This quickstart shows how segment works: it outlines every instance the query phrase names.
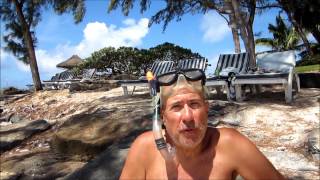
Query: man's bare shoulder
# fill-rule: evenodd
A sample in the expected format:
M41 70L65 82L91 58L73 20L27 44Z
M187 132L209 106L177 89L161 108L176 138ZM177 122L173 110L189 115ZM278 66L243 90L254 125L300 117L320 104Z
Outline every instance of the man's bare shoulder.
M152 131L148 131L146 132L145 132L139 135L135 140L133 144L133 145L137 146L141 146L145 148L155 148L154 139L153 133Z
M129 179L133 177L136 177L136 179L143 179L145 176L146 169L150 164L152 162L152 158L156 152L156 150L153 135L151 131L140 134L136 139L135 139L131 146L124 165L120 179Z
M248 139L236 130L232 128L217 128L218 133L220 138L219 137L220 141L220 142L229 144L230 143L236 141Z
M225 155L227 155L225 159L228 159L231 164L241 176L245 179L262 179L266 177L270 177L270 179L283 179L282 175L278 172L263 154L259 150L253 142L247 137L243 135L235 129L229 128L217 128L218 136L219 134L219 139L217 145L217 150Z
M142 159L146 161L148 157L153 157L157 151L155 143L154 138L152 131L148 131L141 134L135 139L130 148L130 154L135 154L135 157L138 158L140 157L142 161Z
M217 140L218 142L219 143L228 144L237 140L242 138L246 138L243 135L236 130L232 128L208 128L209 133L214 136L213 140Z
M229 155L233 154L242 150L247 150L246 146L247 147L248 147L252 146L252 142L246 137L236 130L232 128L210 128L211 133L215 134L213 136L215 140L216 148L221 149L226 153L229 153ZM246 147L243 149L237 149L239 148L239 144L242 144L241 148ZM234 151L237 150L239 151ZM229 151L230 149L230 153Z

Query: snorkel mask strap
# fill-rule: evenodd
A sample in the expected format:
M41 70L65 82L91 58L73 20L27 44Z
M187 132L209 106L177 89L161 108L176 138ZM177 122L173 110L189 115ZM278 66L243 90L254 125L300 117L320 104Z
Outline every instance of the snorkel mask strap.
M160 89L159 84L157 80L157 78L153 77L153 78L149 80L150 88L150 93L152 97L152 105L154 109L153 118L153 133L155 140L155 141L157 148L158 149L165 160L173 160L173 159L169 152L167 144L163 136L162 131L162 122L160 118Z

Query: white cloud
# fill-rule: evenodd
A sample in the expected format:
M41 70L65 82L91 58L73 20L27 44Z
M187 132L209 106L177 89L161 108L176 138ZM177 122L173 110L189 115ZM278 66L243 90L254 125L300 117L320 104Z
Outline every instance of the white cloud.
M128 18L124 20L123 23L124 24L130 26L130 25L134 25L136 23L134 19L130 18Z
M142 42L142 38L146 36L149 32L148 25L148 19L143 18L136 22L134 19L127 19L123 21L124 27L118 27L114 25L108 25L102 22L92 22L87 24L83 31L83 37L79 44L73 45L69 43L57 45L54 50L48 51L40 49L36 50L36 53L39 69L42 73L50 74L52 75L60 70L56 68L56 64L57 64L75 54L79 55L81 58L85 58L89 56L93 52L106 47L113 46L111 47L129 46L134 47L140 45Z
M7 52L5 52L5 51L2 47L0 50L0 58L1 62L6 61L4 60L8 59L9 56Z
M41 73L50 74L53 72L57 72L58 70L56 67L56 65L62 61L67 59L68 57L63 53L65 52L60 52L56 50L55 51L50 53L45 50L36 50L36 54L38 65L39 70Z
M201 21L201 25L200 27L203 32L204 32L203 36L203 40L206 42L210 42L214 43L218 42L222 40L230 33L230 29L228 26L226 21L220 16L215 12L211 11L211 12L206 13L203 17Z
M24 72L30 72L30 66L26 64L21 61L17 60L15 60L16 66L17 64L18 69Z
M21 61L20 61L12 54L8 52L6 52L2 47L1 50L1 69L5 69L4 68L8 70L12 70L15 66L20 70L24 72L29 72L30 70L29 65L25 64Z
M148 27L148 19L144 18L136 22L132 19L127 19L123 21L124 27L118 28L114 25L107 26L105 23L99 22L88 23L86 27L83 32L84 32L84 38L78 45L74 47L74 53L78 54L83 57L88 56L93 52L100 49L104 47L112 46L116 48L122 46L137 46L142 43L141 39L146 36L149 30Z

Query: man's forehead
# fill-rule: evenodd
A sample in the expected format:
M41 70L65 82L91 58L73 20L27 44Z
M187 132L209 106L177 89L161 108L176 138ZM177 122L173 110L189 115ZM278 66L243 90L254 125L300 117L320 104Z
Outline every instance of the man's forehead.
M186 93L182 94L179 94L172 96L168 98L167 102L170 101L172 103L186 101L192 101L203 100L201 96L197 93Z
M191 93L195 93L197 94L202 93L201 90L194 87L191 87L185 86L183 87L176 88L168 87L164 87L160 90L162 90L162 94L168 97L169 97L181 94Z
M203 100L203 98L198 92L182 91L180 92L169 97L168 96L167 102L173 103L185 101L192 101Z

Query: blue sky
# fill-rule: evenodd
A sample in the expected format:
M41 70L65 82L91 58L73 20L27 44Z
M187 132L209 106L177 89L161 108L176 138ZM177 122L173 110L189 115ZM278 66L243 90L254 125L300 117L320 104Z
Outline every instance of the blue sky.
M172 21L168 26L165 32L162 31L163 24L155 24L148 28L148 22L152 15L164 5L159 1L153 1L150 9L143 14L140 14L139 7L136 5L127 17L122 14L120 8L107 14L108 1L91 0L86 2L86 13L82 22L74 25L73 18L70 14L58 15L49 8L45 10L42 16L42 20L38 25L36 29L36 35L38 39L38 43L36 49L36 53L41 80L49 80L55 73L63 71L63 69L56 68L56 64L65 60L75 54L79 55L82 59L88 57L91 53L104 47L113 46L113 47L130 46L140 48L149 48L165 42L170 42L199 53L203 56L209 59L209 62L212 66L208 68L206 73L213 73L219 54L235 52L231 32L225 20L213 11L206 14L184 15L181 21ZM25 84L32 84L32 79L29 65L24 64L16 59L13 55L3 50L3 41L2 37L4 32L3 25L1 25L1 88L12 86L22 88L26 88ZM256 16L254 24L254 32L261 32L263 37L270 36L267 29L269 23L274 23L277 10L272 10ZM260 51L265 47L257 47L255 51ZM241 47L244 50L243 44Z

